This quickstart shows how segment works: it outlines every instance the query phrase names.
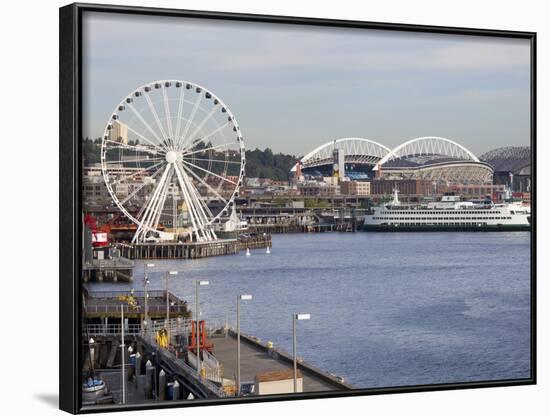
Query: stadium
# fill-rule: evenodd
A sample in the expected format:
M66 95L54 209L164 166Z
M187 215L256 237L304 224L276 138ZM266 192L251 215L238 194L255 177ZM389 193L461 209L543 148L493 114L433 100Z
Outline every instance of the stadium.
M465 147L450 139L439 137L420 137L405 142L395 148L391 149L373 140L360 138L343 138L330 141L318 147L304 156L290 171L294 176L315 177L337 176L342 179L346 177L352 180L367 180L375 178L383 179L428 180L435 182L450 182L466 184L492 184L494 169L490 162L481 160Z
M480 160L492 166L494 171L494 184L505 184L509 186L513 192L531 192L531 149L527 146L510 146L508 147L503 147L492 150L480 156Z

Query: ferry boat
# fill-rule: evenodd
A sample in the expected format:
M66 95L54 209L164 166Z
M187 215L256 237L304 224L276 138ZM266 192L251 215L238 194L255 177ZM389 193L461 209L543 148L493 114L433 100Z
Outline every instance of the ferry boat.
M491 200L471 201L461 201L460 196L451 194L443 196L440 201L414 205L402 204L398 197L398 190L394 189L393 201L388 204L373 208L365 216L363 230L368 231L530 231L530 208L518 203L493 204Z

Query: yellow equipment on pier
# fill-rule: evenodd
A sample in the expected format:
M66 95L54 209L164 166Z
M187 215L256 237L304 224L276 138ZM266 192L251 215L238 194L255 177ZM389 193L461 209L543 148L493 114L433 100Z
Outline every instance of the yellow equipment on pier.
M156 342L158 346L162 348L167 349L169 345L169 340L168 331L164 328L163 328L156 332Z

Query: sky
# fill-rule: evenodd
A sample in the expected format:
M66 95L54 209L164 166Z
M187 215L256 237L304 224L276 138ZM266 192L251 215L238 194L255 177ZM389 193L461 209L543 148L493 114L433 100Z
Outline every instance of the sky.
M524 146L530 143L530 48L528 40L357 29L207 20L201 19L86 13L83 20L83 134L92 138L101 137L114 107L137 87L153 80L177 79L199 84L212 91L228 105L240 125L247 149L270 147L273 151L301 155L326 142L343 137L361 137L377 141L391 148L411 139L422 136L441 136L457 141L477 155L501 146Z

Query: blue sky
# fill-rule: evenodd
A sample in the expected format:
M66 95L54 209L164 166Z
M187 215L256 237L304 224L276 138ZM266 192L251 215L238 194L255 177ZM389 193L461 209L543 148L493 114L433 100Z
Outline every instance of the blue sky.
M529 145L530 135L530 51L528 41L478 37L287 25L281 25L90 13L84 17L84 136L100 137L114 107L139 85L158 79L180 79L203 85L224 100L239 121L247 149L270 147L275 151L300 155L332 139L355 136L372 139L391 147L418 136L441 136L456 140L478 155L496 147L512 145Z

